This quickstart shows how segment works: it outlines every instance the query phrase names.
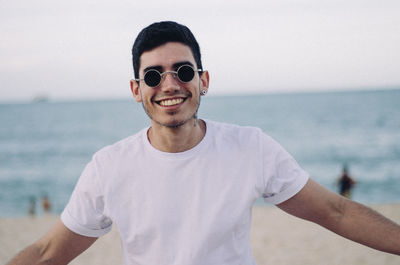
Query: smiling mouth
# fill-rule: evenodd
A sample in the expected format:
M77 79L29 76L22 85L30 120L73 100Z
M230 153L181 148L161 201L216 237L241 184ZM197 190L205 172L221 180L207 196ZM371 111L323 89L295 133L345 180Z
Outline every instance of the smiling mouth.
M185 98L175 98L171 99L167 99L158 101L154 101L159 105L165 107L174 106L182 103L187 99Z

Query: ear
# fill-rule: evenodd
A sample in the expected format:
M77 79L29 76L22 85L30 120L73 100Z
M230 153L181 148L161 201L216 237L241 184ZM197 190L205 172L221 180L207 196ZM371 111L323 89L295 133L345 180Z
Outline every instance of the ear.
M200 91L205 90L207 92L208 92L209 84L209 72L207 71L205 71L201 74L200 79Z
M142 100L141 96L141 92L139 88L139 83L135 80L131 79L130 82L131 91L133 96L136 101L137 102L141 102Z

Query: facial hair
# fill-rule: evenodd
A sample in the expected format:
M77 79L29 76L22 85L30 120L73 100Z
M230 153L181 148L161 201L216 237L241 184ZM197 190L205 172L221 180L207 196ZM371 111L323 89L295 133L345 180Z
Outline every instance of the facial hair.
M194 126L196 126L197 122L197 116L198 110L200 106L201 97L199 92L199 94L197 104L197 106L194 113L185 119L181 121L177 121L175 120L171 123L164 123L158 120L154 117L153 116L148 109L142 97L141 103L142 101L142 106L145 112L150 119L160 125L169 128L178 128L182 126L188 122L189 120L194 119L195 121ZM170 115L172 116L176 114L173 112L168 115Z

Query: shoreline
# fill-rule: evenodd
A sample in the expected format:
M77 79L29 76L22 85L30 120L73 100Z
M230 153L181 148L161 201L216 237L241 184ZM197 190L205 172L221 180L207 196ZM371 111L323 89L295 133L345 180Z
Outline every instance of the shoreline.
M275 207L255 205L253 209L253 215L251 235L251 243L253 250L253 254L258 265L285 265L289 264L296 265L308 264L339 265L347 264L356 265L374 265L378 264L393 265L400 263L400 257L374 250L343 238L315 224L289 215ZM41 237L58 221L59 215L44 215L35 217L0 218L0 264L5 263L25 247ZM117 229L114 225L112 231L95 242L94 245L69 264L74 265L88 265L92 264L101 265L115 265L122 264L122 254L119 236ZM371 208L400 224L400 203L392 203L390 204L367 205Z

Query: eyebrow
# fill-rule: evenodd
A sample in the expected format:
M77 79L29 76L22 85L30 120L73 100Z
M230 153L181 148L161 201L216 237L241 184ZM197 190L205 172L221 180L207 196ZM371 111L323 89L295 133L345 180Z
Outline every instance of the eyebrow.
M150 70L156 70L160 72L162 72L162 67L160 66L148 66L150 67L146 67L143 71L143 73L145 73Z
M173 68L176 69L183 65L189 65L193 67L195 66L190 62L188 61L181 61L183 62L178 62L173 64Z
M183 61L181 62L177 62L172 65L174 70L175 70L181 66L184 65L189 65L193 67L194 67L193 63L192 63L189 61ZM159 65L154 65L156 66L150 66L145 68L143 71L145 73L150 70L156 70L160 72L164 71L163 70L163 67Z

